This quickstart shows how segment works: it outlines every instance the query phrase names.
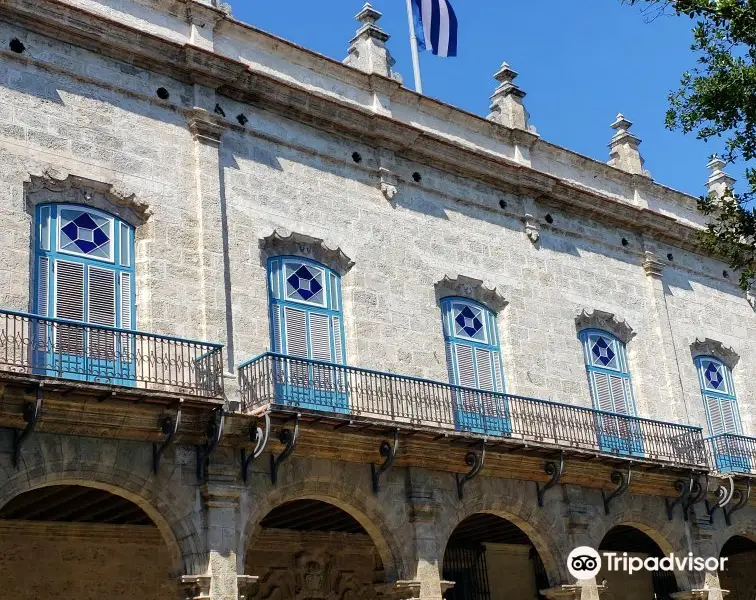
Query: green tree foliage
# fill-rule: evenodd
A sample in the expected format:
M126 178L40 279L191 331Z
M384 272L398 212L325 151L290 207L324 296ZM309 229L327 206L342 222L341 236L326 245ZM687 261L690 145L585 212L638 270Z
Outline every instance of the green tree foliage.
M671 11L694 20L692 49L697 55L697 66L682 76L680 88L669 96L670 104L666 119L666 127L689 133L694 131L699 139L722 138L726 149L723 158L727 163L742 161L746 166L747 191L739 193L730 192L724 199L700 198L699 209L711 218L708 228L700 235L703 248L726 258L732 268L740 271L740 285L746 290L756 279L756 188L756 169L749 166L756 157L756 0L626 0L631 4L646 5L645 9L662 12Z

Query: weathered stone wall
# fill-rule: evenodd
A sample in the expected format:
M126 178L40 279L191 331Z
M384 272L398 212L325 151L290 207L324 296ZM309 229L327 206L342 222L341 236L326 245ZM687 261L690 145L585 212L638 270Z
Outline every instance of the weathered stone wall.
M160 600L176 597L176 585L171 576L171 562L168 550L156 527L113 525L61 523L38 523L26 521L0 521L0 567L3 596L20 600L35 600L63 595L85 600L108 598L126 600L136 597L146 600Z

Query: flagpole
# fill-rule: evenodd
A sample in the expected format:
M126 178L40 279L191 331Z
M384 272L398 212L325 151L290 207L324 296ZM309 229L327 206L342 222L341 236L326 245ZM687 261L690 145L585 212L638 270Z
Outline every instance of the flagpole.
M419 54L416 34L415 29L411 2L413 0L406 0L407 13L410 35L410 39L414 76L415 88L416 92L422 94L422 84L420 70Z

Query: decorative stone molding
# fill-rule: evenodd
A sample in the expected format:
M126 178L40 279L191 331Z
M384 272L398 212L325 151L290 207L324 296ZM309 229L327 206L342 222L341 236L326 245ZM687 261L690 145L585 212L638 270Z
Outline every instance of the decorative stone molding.
M639 147L641 140L628 131L632 126L632 122L627 119L620 112L611 126L616 132L609 143L610 155L609 165L632 174L650 176L648 171L644 170L644 160L639 151Z
M238 575L237 578L238 600L249 600L259 592L259 576L243 575Z
M275 229L270 235L260 240L260 248L268 257L292 255L311 259L323 264L342 276L348 272L355 264L339 247L335 249L328 247L322 239L294 232L285 237Z
M525 232L527 236L533 244L537 244L540 238L540 223L534 215L527 213L524 217Z
M740 359L739 355L731 348L726 347L720 342L706 337L704 340L697 339L690 345L691 353L694 358L701 356L713 356L721 361L731 369L734 369Z
M378 172L380 180L380 189L384 196L388 201L392 201L398 192L398 188L399 178L395 171L395 155L392 151L385 149L381 149L378 156L379 164Z
M375 585L375 591L378 598L388 600L408 600L420 597L421 585L420 581L401 580L393 583Z
M184 575L179 578L179 586L185 600L210 600L210 591L212 576L208 575Z
M598 310L591 311L590 313L584 310L576 317L576 328L578 333L586 329L597 329L605 331L612 334L622 342L626 344L630 342L636 334L626 321L618 319L614 314Z
M721 198L729 191L733 189L736 180L722 169L727 165L720 157L715 154L706 166L712 171L707 181L706 186L709 197Z
M370 3L365 3L362 9L355 17L362 25L350 43L348 55L343 64L356 68L367 73L376 73L387 77L398 78L392 69L395 62L385 45L391 37L377 25L377 21L382 17L382 13L373 8Z
M483 304L496 314L507 306L508 302L495 288L489 288L485 286L483 281L460 275L453 279L449 278L447 274L442 281L435 283L436 296L439 301L443 298L451 296L459 296L469 298Z
M655 253L648 251L644 251L644 260L642 265L646 275L653 278L662 279L665 266L658 258Z
M227 124L214 114L206 110L199 108L195 108L189 122L189 128L194 139L200 143L209 145L218 148L221 142L222 137L227 128Z
M151 205L136 199L135 193L124 189L120 183L109 184L69 174L65 176L53 170L47 170L40 174L31 174L25 185L27 208L33 211L35 205L50 202L80 204L90 206L115 215L136 227L149 219L152 214Z

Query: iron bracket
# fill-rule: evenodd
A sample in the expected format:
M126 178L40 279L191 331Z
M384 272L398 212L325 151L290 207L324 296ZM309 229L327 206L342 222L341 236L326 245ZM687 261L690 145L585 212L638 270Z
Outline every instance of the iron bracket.
M14 434L12 463L15 469L20 469L21 450L24 444L35 429L37 423L41 415L43 402L41 388L41 386L36 389L36 400L33 402L25 402L23 408L23 418L26 424L23 430L14 430Z
M253 422L250 427L249 436L250 441L254 443L255 447L252 453L246 457L246 451L243 447L240 451L241 467L241 472L242 480L246 483L248 480L248 471L250 464L262 454L266 447L269 439L271 426L269 413L264 414L264 428L259 426L259 422Z
M399 443L399 430L397 429L394 434L394 439L393 446L386 440L381 442L379 450L381 456L384 457L384 461L379 467L371 463L371 470L373 489L374 494L379 494L379 487L380 477L392 467L398 451Z
M223 434L225 414L224 409L221 407L214 411L215 414L213 420L208 424L207 431L207 441L202 445L196 446L197 458L197 478L200 483L204 483L207 479L209 462L210 457L217 447Z
M279 435L279 439L280 443L285 445L284 449L278 457L271 454L270 460L271 470L271 480L273 485L277 485L278 475L278 470L280 466L295 450L299 432L299 421L300 415L296 414L294 430L287 428L282 429Z
M623 495L627 490L631 481L632 471L632 464L628 464L627 476L626 474L619 471L612 472L610 479L616 486L615 490L608 496L606 494L604 490L602 490L602 497L606 515L609 515L610 511L610 505L613 500Z
M669 522L673 520L673 509L679 504L683 503L692 492L694 479L692 475L688 481L680 480L675 481L674 486L675 489L678 493L678 497L674 500L670 502L669 498L665 498L665 505Z
M683 508L683 516L685 521L689 521L690 511L694 505L704 500L708 490L708 483L709 481L708 474L704 474L705 480L705 484L701 486L700 476L696 476L692 481L691 492L683 502L682 506Z
M170 415L165 415L160 419L159 424L162 434L167 436L163 443L158 446L158 442L153 442L153 473L158 474L161 457L164 453L174 442L180 425L183 405L183 400L179 400L176 409L176 416L172 418Z
M476 477L480 472L484 465L485 459L485 442L482 442L480 454L478 454L473 451L469 451L465 457L465 463L471 468L468 472L461 476L457 472L455 475L457 486L458 496L461 501L464 497L464 487L468 482Z
M719 485L716 491L717 496L717 500L710 504L708 500L705 501L706 509L709 519L710 524L713 524L714 520L714 514L717 508L724 508L731 501L735 490L733 477L727 477L729 484L729 488L722 484Z
M552 477L547 483L542 486L537 482L535 482L537 491L537 499L539 508L544 506L544 493L559 483L564 469L564 453L560 453L559 464L554 461L549 461L544 464L544 472Z
M725 518L726 526L732 526L732 514L742 509L749 501L751 492L751 480L747 478L745 492L739 489L736 489L733 494L733 499L737 498L736 502L728 511L726 506L723 506L723 511Z

